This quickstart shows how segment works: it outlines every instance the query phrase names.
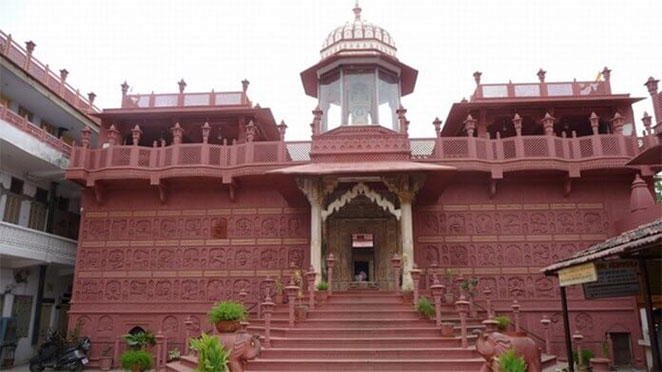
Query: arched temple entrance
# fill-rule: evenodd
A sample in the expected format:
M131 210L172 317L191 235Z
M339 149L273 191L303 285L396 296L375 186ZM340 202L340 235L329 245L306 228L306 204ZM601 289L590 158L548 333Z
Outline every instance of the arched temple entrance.
M341 209L333 214L324 222L323 233L323 253L325 257L330 253L334 254L336 261L334 269L334 289L344 289L358 287L365 287L387 289L393 289L394 282L390 263L391 256L400 250L398 242L400 241L398 221L395 216L379 207L364 195L359 195ZM364 235L364 244L357 244L357 234ZM361 271L365 274L364 278L358 280L357 275L361 275ZM370 239L372 244L368 244Z

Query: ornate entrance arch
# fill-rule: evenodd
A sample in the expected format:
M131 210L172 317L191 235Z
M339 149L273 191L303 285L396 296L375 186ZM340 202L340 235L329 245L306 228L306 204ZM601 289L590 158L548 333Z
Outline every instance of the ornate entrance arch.
M324 221L332 214L338 211L359 195L364 195L374 203L400 220L402 213L402 211L396 207L393 203L383 196L370 188L365 184L359 181L356 185L329 204L327 208L322 210L321 213L322 220Z

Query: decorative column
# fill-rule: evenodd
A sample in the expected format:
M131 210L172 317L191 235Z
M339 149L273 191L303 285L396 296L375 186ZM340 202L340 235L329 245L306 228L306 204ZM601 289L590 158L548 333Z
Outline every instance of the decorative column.
M476 124L477 120L473 118L471 114L468 114L467 118L463 121L464 127L466 131L468 137L473 137L476 128Z
M483 292L485 296L486 300L486 309L488 314L487 314L490 319L494 317L494 314L491 302L491 296L492 292L490 288L486 286Z
M312 135L315 136L319 135L321 130L321 121L323 112L319 106L319 104L312 112L314 116L313 122L310 124L312 131Z
M119 135L119 132L114 125L112 123L107 131L107 135L109 146L113 146L117 144L117 139Z
M117 336L115 339L113 353L113 359L112 366L115 367L119 367L120 344L120 336Z
M203 143L207 145L208 141L210 133L211 128L208 122L205 122L203 126L202 127L202 135Z
M413 295L414 295L413 299L414 299L413 303L415 310L417 305L419 296L419 283L421 275L421 271L414 263L412 268L409 272L413 283Z
M159 330L155 337L157 350L156 352L155 371L160 371L161 369L162 358L164 346L164 341L165 337L161 331Z
M285 288L286 293L288 300L288 316L289 326L293 328L295 317L294 310L296 297L299 290L299 287L295 285L291 278L289 284Z
M475 71L473 74L474 79L476 83L476 85L480 85L481 78L482 74L483 73L479 71Z
M589 118L592 131L594 135L600 134L599 133L599 118L595 112L592 112Z
M551 343L550 326L551 320L545 315L543 315L543 317L540 322L543 328L544 332L545 348L545 352L548 356L552 354L551 347Z
M328 296L332 296L333 284L332 286L333 280L333 271L335 260L333 253L329 253L329 255L327 259L327 270Z
M554 134L554 126L555 118L547 112L544 117L541 121L542 121L545 134L550 136Z
M413 269L414 251L413 237L412 208L412 193L404 191L400 195L401 216L400 221L402 240L402 248L403 256L406 256L403 269L405 274ZM402 284L403 288L409 288L413 286L410 275L403 275L403 282Z
M520 319L519 315L520 307L521 307L517 299L514 299L512 304L511 306L513 313L515 324L515 332L519 332L520 330Z
M173 136L173 143L174 145L178 145L182 143L183 134L183 130L178 121L172 129L171 129Z
M264 323L265 327L264 332L264 348L270 348L270 339L271 319L275 304L272 302L271 298L268 293L262 305L264 316Z
M310 263L314 269L315 272L321 272L322 267L321 263L322 257L321 251L322 229L322 221L321 217L322 199L323 195L320 189L319 184L317 179L309 178L304 178L300 179L297 179L297 184L307 197L311 207L311 216L310 225L311 229L310 242Z
M400 280L401 265L402 261L400 257L396 252L391 259L391 260L394 278L395 288L396 295L400 295Z
M308 272L305 274L307 282L309 294L309 310L313 310L315 306L315 285L317 274L317 273L312 265L311 265Z
M469 302L465 300L464 295L461 295L459 300L455 302L456 311L458 312L460 317L461 335L461 340L462 348L468 348L467 333L467 326L466 322L469 309Z
M185 320L184 322L185 330L185 336L184 349L183 354L186 355L190 355L190 343L189 341L191 337L191 332L193 324L193 322L190 315L188 315Z
M286 130L288 126L285 124L284 120L281 120L281 123L277 126L279 133L279 140L278 149L279 147L278 156L278 162L282 162L286 161L287 157L287 148L285 142L285 138Z
M435 129L435 138L436 138L440 137L440 133L442 121L437 117L436 116L433 122L432 122Z
M430 287L433 297L435 305L435 313L436 327L440 327L442 322L441 315L441 299L442 293L445 287L439 281L435 275L434 282Z

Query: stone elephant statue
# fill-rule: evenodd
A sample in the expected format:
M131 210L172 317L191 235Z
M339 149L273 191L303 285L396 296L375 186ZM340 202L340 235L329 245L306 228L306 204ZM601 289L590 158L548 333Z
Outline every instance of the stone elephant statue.
M525 335L509 335L497 332L487 333L480 332L476 341L476 350L486 361L481 369L481 372L487 372L500 371L498 360L499 356L507 352L509 349L514 348L517 355L523 356L526 363L528 372L542 372L542 366L540 350L532 339Z
M230 354L228 357L228 366L229 372L243 372L247 361L255 358L260 354L261 348L261 344L258 336L252 335L246 332L236 332L232 333L220 333L218 336L225 350L229 350Z

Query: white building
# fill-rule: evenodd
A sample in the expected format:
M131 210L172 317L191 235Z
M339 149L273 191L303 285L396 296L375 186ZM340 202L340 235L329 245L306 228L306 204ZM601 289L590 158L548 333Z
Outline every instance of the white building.
M95 137L99 127L89 113L98 110L93 106L94 94L90 93L86 99L78 91L66 83L67 71L63 69L56 73L33 57L35 43L27 42L23 48L0 30L0 312L2 317L16 317L18 342L13 356L14 364L27 362L49 328L65 330L75 261L80 214L80 188L74 184L64 180L64 171L68 164L72 141L80 142L81 128L89 127ZM6 346L0 355L0 366L5 365L13 358Z

